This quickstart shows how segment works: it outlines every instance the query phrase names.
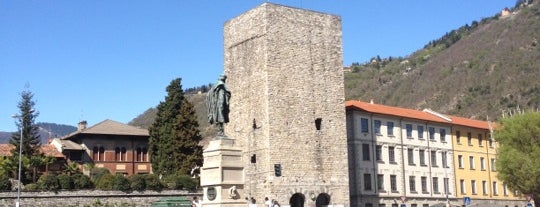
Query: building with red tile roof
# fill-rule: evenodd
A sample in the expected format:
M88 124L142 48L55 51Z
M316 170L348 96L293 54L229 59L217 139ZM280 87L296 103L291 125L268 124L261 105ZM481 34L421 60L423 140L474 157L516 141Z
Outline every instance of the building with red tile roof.
M497 180L494 165L496 157L496 144L490 135L495 124L490 122L443 114L428 109L416 110L383 105L372 102L348 101L345 103L347 114L347 136L350 152L349 159L351 187L351 204L356 202L359 206L383 204L387 206L397 205L396 198L405 197L408 205L435 205L449 202L453 205L461 204L465 196L474 199L478 206L523 206L519 195L509 191L501 181Z

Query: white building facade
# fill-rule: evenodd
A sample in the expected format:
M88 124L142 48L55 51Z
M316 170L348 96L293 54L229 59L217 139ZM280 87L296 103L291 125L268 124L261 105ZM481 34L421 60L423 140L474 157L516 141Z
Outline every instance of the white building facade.
M447 202L447 200L455 201L455 187L454 183L451 134L451 126L448 121L431 113L350 100L347 104L347 132L349 151L349 163L351 202L351 206L368 207L396 207L405 204L412 207L416 206L426 207Z

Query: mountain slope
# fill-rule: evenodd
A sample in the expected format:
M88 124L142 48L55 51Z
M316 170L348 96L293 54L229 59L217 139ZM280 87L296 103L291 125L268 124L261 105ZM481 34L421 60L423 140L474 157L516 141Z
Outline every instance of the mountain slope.
M68 134L77 130L77 128L73 126L51 123L44 122L40 122L35 124L40 128L38 128L38 132L42 144L47 143L47 141L51 138L55 138L64 136ZM0 143L8 143L11 138L13 132L0 132Z
M346 74L346 88L347 99L369 100L374 98L376 102L388 105L419 109L430 108L440 112L478 119L486 119L487 115L492 120L501 116L501 112L520 106L522 108L540 108L540 59L540 48L537 42L540 38L540 6L536 3L532 5L515 11L515 13L505 17L498 17L487 19L474 27L467 27L470 31L459 37L458 41L450 45L434 45L418 51L405 59L396 59L385 62L384 66L378 68L369 63L361 66L354 72ZM379 62L375 63L380 66Z

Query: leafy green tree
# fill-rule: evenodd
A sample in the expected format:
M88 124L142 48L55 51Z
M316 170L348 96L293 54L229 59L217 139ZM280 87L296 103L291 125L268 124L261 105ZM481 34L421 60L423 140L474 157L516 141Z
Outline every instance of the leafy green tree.
M53 174L45 174L40 177L37 183L40 189L45 190L55 191L59 189L60 189L60 185L57 176Z
M58 182L61 189L63 189L70 190L74 188L74 184L73 179L71 176L65 174L61 174L57 176Z
M71 176L74 184L74 188L77 189L86 189L93 188L94 186L89 176L82 174L75 174Z
M138 191L143 191L146 189L146 185L144 175L140 174L135 174L129 177L131 185L131 189Z
M150 137L149 144L149 151L151 155L152 168L155 174L166 175L178 173L183 174L188 174L194 166L202 166L202 146L198 145L202 138L199 131L197 119L193 105L188 101L183 92L180 77L171 81L170 85L166 87L167 95L165 98L157 107L157 116L149 130Z
M33 100L33 94L29 91L23 91L21 94L21 99L18 104L18 107L20 111L16 118L18 119L17 122L18 132L13 133L9 143L15 146L11 152L12 156L11 158L18 162L19 154L19 149L22 144L22 146L22 156L27 159L31 159L32 156L37 156L41 155L39 149L41 145L40 141L40 137L38 133L38 127L35 123L35 119L39 116L39 112L34 110L35 103ZM23 167L22 171L22 175L24 175L26 170ZM21 130L22 132L22 143L21 142Z
M131 190L131 184L127 178L120 174L116 174L118 175L115 175L113 180L112 181L112 190L116 190L120 191L127 192L130 190Z
M38 168L44 164L43 161L43 156L30 156L28 160L28 169L31 169L32 182L35 183L37 179L38 172Z
M498 178L502 180L511 189L516 190L524 194L532 194L536 204L540 204L540 112L530 112L521 114L502 119L501 125L495 132L495 137L499 144L497 156L496 168L498 172Z

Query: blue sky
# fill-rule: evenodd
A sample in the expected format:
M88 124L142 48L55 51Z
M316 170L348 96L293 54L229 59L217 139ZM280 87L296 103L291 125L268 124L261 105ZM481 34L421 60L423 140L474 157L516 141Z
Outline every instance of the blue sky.
M174 78L181 77L184 89L214 82L223 70L223 23L265 2L261 0L193 0L159 1L117 0L113 1L59 1L47 0L25 1L1 0L0 5L0 131L15 131L16 127L11 116L19 112L17 107L21 91L28 90L34 93L35 107L40 114L36 121L75 125L81 120L87 120L90 126L106 119L110 119L126 123L151 107L155 107L166 95L165 88ZM405 56L421 48L431 40L436 39L453 29L483 18L493 16L505 7L512 7L516 0L401 1L377 0L276 0L269 2L329 13L341 16L343 32L343 62L345 66L355 62L364 62L375 56Z

